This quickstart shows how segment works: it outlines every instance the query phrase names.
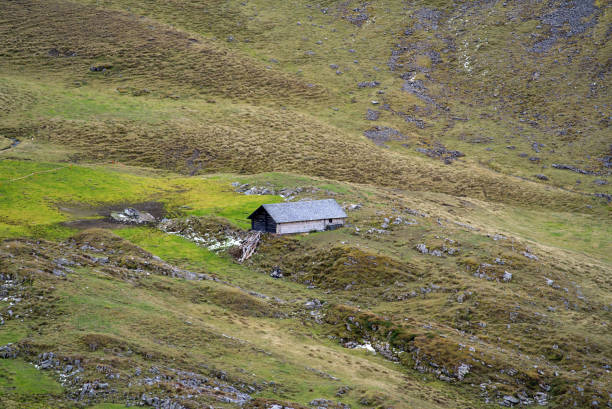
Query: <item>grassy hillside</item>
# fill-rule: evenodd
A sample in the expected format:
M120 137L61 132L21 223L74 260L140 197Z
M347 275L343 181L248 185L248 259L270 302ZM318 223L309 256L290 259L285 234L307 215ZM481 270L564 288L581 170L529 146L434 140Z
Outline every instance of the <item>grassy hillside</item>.
M103 401L134 402L143 392L184 403L192 402L172 391L176 382L188 382L181 370L211 379L223 370L221 379L253 398L283 400L306 404L316 398L337 399L336 392L344 385L352 388L338 400L359 408L371 401L396 407L485 407L517 393L532 398L543 392L551 405L586 402L569 386L577 383L597 397L610 386L605 367L610 346L606 335L609 316L609 227L584 214L581 228L555 214L539 215L543 228L520 231L535 215L511 207L441 195L392 191L287 175L192 177L132 173L126 168L61 166L4 160L5 235L37 236L39 240L8 239L2 254L6 299L3 311L2 342L18 342L19 358L41 363L40 353L53 351L60 365L73 365L78 358L84 374L69 381L55 398L57 405L71 407L61 396L72 396L89 405ZM216 222L211 215L222 215L239 229L248 210L275 197L238 195L229 183L236 180L275 188L302 188L301 197L333 195L340 203L362 202L363 208L350 214L351 227L332 232L265 240L254 259L240 266L224 251L218 253L151 227L124 227L99 221L105 209L160 199L175 216L200 215L211 221L201 225L210 233ZM16 386L39 374L17 366L15 378L7 378L6 406L48 401L59 389L32 394ZM347 342L372 343L378 355L342 348ZM221 399L195 387L194 407ZM581 244L570 249L553 227L578 235ZM133 375L137 367L144 373L153 367L165 374L163 380L148 384L151 375ZM5 199L23 200L15 191L33 198L33 208L23 208ZM492 382L484 401L469 384ZM110 385L99 388L92 395L82 394L84 383L96 382ZM442 258L419 252L417 244L444 251ZM463 364L470 365L468 375L459 380L455 371ZM279 281L268 276L273 267L279 267L285 277ZM306 303L315 297L324 304L312 311ZM402 222L380 230L385 218L395 221L399 217ZM503 220L514 216L514 229ZM504 272L511 272L512 278L505 283Z
M610 8L606 1L544 2L349 1L189 0L20 0L0 2L0 331L0 408L258 408L393 408L602 407L612 405L612 343L609 338L612 306L610 196ZM334 197L348 212L348 225L338 230L281 237L264 235L253 258L238 264L235 244L243 240L250 225L246 217L262 203ZM151 213L157 221L147 225L118 224L109 215L128 207ZM249 187L262 194L243 194Z
M578 121L560 132L558 123L535 124L525 111L518 112L513 97L501 97L500 85L488 94L473 95L475 89L483 91L505 80L490 75L510 75L512 81L526 73L509 73L505 65L497 67L485 50L501 47L476 48L489 73L475 75L478 59L468 73L458 67L459 37L446 38L457 31L452 9L435 12L437 24L423 9L397 11L398 4L368 6L365 14L371 19L360 27L350 22L348 11L335 4L321 10L285 2L278 4L203 3L194 9L178 3L160 3L155 7L140 3L84 4L41 2L8 4L3 27L3 74L2 99L6 101L5 136L53 142L73 149L72 160L112 160L191 173L220 171L253 172L275 170L298 172L344 180L482 196L496 201L541 202L570 202L563 192L546 193L542 187L504 176L511 174L579 192L610 192L605 180L609 155L606 121L593 118L585 141ZM565 101L565 108L556 106L531 115L542 117L576 115L575 105L593 110L606 107L605 92L589 91L589 102L569 102L569 96L549 95L545 101ZM363 134L374 127L396 129L398 137L379 149ZM414 150L430 150L435 157L445 148L467 154L449 167ZM554 90L526 89L505 85L522 97L551 94ZM492 9L486 12L489 24L499 32L503 10ZM601 8L592 8L593 20L604 25L608 15ZM583 47L599 40L598 24L588 25L596 34ZM379 113L376 122L365 119L369 107ZM587 175L551 166L555 165L573 166ZM428 21L441 31L437 38L426 25ZM545 58L529 54L539 69ZM496 34L506 40L514 25ZM528 101L531 107L545 108L540 100ZM453 11L481 15L475 9ZM379 86L359 88L359 83L375 84ZM233 25L221 23L229 18L236 21ZM227 30L227 38L219 36L219 30ZM587 84L584 74L577 81ZM275 161L267 160L274 150ZM231 35L235 25L242 28ZM573 98L582 95L573 89ZM207 18L219 25L213 28Z

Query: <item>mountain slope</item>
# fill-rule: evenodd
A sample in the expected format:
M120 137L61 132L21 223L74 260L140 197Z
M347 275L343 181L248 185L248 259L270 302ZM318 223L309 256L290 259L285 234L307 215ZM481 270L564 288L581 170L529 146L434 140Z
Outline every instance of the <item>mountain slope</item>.
M610 5L603 1L377 1L163 0L0 0L0 358L0 406L10 408L173 408L334 409L397 408L600 407L612 405L611 283L610 164ZM247 216L264 202L335 198L349 213L348 225L338 230L290 236L263 236L254 256L242 264L235 260L250 225ZM155 221L147 225L118 223L111 215L128 208L150 213Z

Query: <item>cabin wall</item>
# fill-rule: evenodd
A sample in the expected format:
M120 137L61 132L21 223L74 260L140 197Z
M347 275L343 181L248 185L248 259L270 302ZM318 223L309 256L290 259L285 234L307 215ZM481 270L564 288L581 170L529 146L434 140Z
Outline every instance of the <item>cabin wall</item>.
M325 226L340 226L344 225L345 219L346 218L334 218L332 219L325 219Z
M260 211L254 215L251 221L252 223L251 225L252 229L258 231L275 233L277 229L277 225L270 215L265 211Z
M320 231L325 230L326 226L325 220L324 219L320 220L308 221L295 222L281 223L277 224L276 233L281 234L300 233L305 232L316 231Z

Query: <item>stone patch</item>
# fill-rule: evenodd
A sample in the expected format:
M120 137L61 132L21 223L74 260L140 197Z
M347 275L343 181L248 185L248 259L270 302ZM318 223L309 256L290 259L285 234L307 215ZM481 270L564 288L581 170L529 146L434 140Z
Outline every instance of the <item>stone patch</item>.
M149 213L140 211L136 209L132 208L127 208L120 212L113 212L109 215L111 219L116 222L128 224L148 224L153 223L157 220Z
M434 147L428 148L416 148L416 151L424 154L432 158L436 158L442 160L446 164L451 164L455 160L466 155L457 150L449 150L443 145L439 143L435 143Z
M366 119L371 121L375 121L379 119L381 112L376 110L368 109L366 113Z
M368 130L364 131L364 135L371 140L376 144L380 146L385 146L385 142L406 140L409 138L404 135L397 130L392 128L386 127L377 126Z

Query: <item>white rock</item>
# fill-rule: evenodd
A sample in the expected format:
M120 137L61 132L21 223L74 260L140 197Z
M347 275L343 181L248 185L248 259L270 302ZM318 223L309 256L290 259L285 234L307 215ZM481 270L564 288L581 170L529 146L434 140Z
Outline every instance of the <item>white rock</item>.
M467 364L463 364L463 362L457 369L456 373L459 380L463 380L463 379L469 372L471 368L471 366Z

